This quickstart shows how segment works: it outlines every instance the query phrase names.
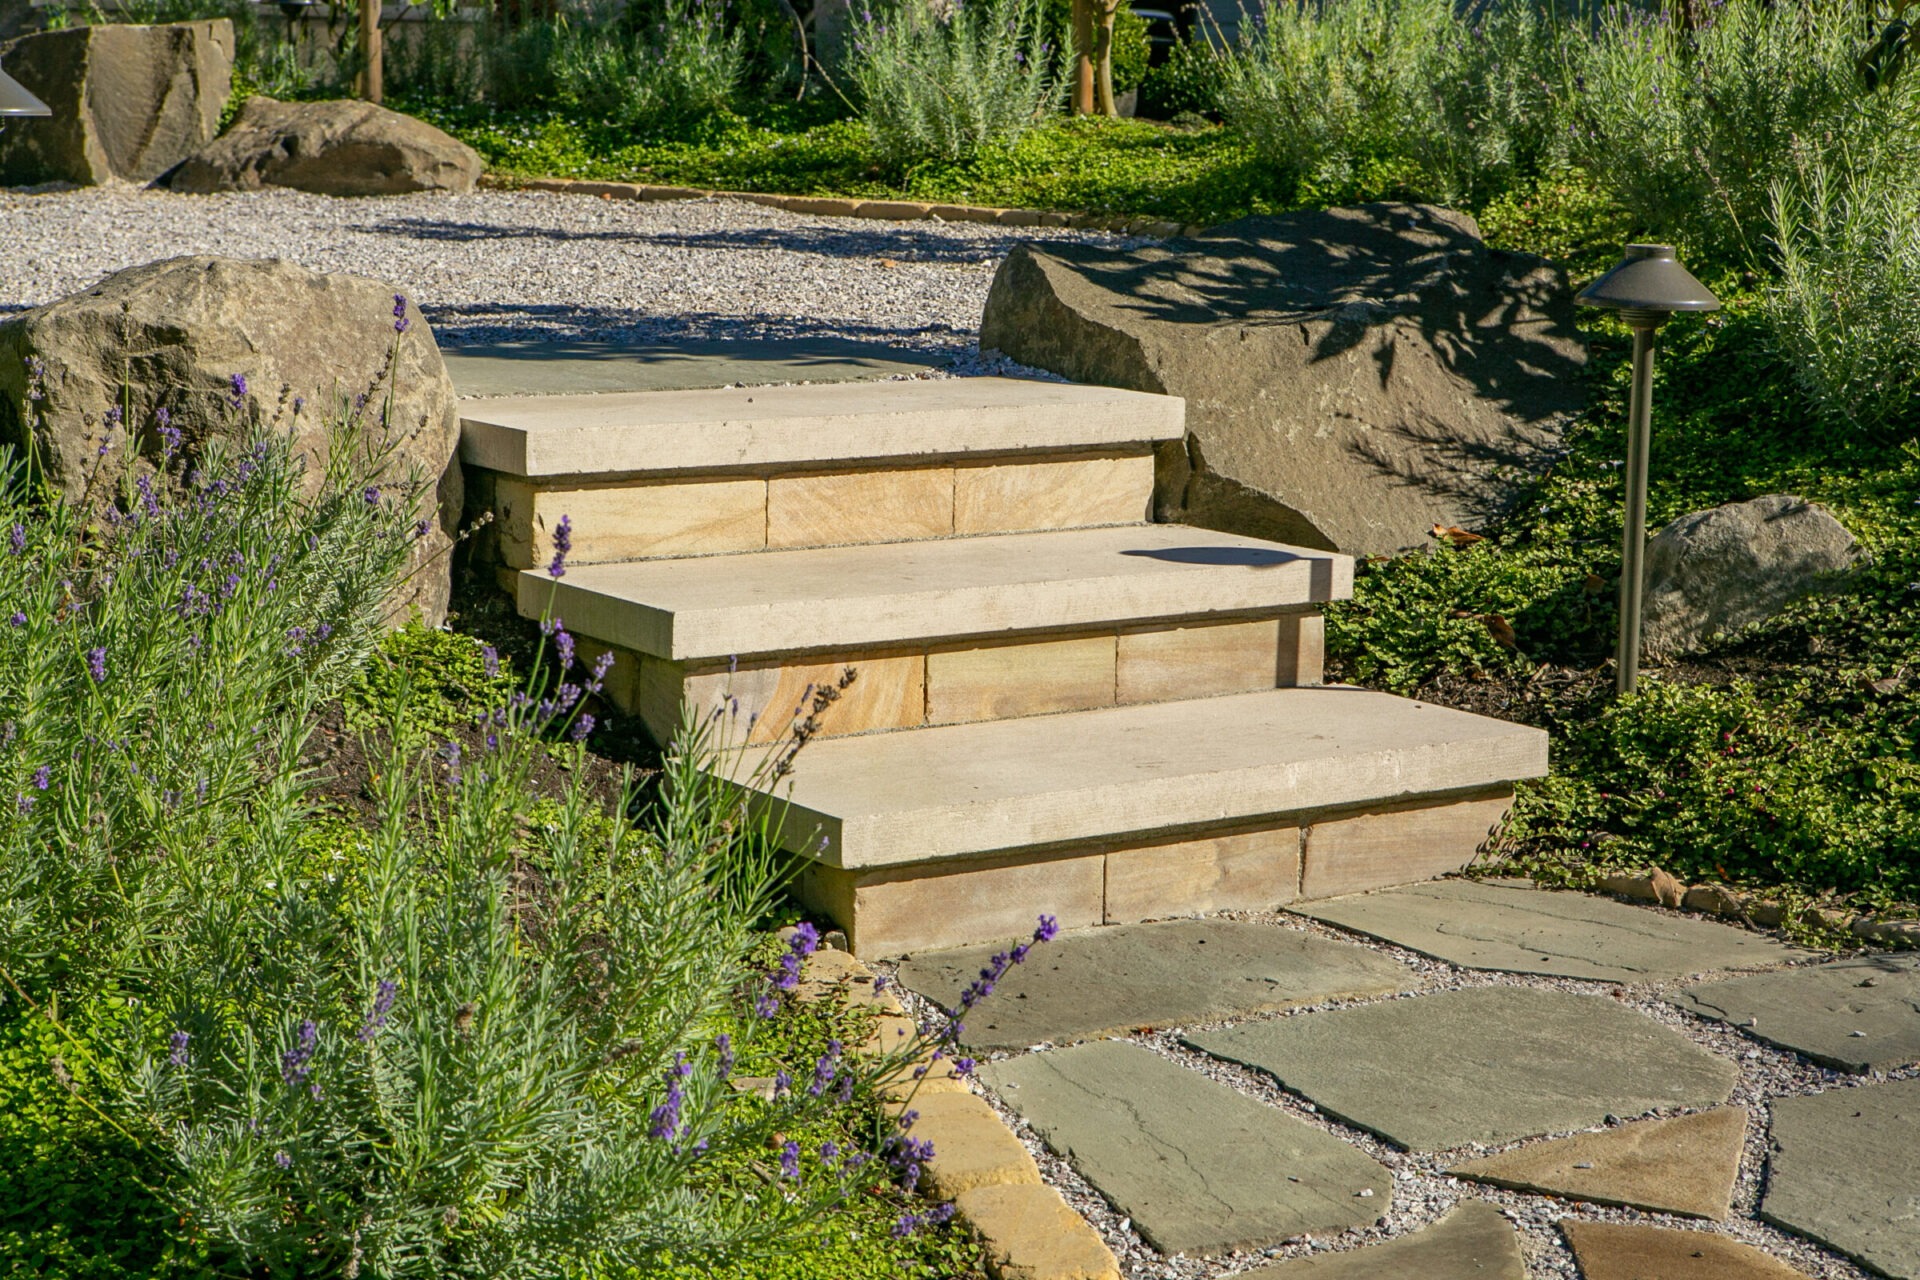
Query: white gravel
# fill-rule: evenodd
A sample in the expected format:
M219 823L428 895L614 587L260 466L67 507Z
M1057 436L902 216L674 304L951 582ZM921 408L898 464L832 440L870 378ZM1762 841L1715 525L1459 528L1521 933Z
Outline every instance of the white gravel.
M1468 1183L1446 1176L1444 1168L1475 1156L1527 1146L1561 1134L1493 1147L1476 1146L1452 1152L1410 1153L1321 1114L1306 1099L1288 1092L1263 1073L1212 1058L1181 1045L1181 1037L1217 1024L1175 1027L1129 1040L1340 1137L1383 1163L1396 1179L1386 1218L1374 1227L1295 1239L1271 1248L1210 1257L1162 1256L1067 1161L1052 1153L1003 1101L979 1089L1034 1155L1043 1175L1098 1231L1120 1260L1126 1280L1222 1280L1273 1262L1344 1250L1404 1235L1432 1223L1468 1195L1496 1204L1519 1229L1531 1280L1577 1280L1578 1270L1555 1224L1564 1218L1653 1224L1683 1229L1717 1231L1770 1253L1816 1280L1871 1280L1867 1271L1811 1242L1762 1222L1757 1215L1766 1167L1768 1108L1772 1100L1876 1081L1920 1076L1920 1068L1859 1077L1831 1070L1750 1038L1724 1024L1688 1014L1657 999L1661 993L1687 984L1685 980L1635 986L1469 970L1291 914L1232 912L1221 918L1252 920L1354 943L1399 960L1413 971L1412 990L1389 999L1478 986L1517 985L1615 997L1739 1066L1740 1078L1729 1101L1753 1112L1729 1221L1712 1224L1675 1216L1593 1205ZM1231 1020L1240 1023L1376 1002L1351 999ZM926 1017L928 1006L903 988L895 987Z
M445 346L539 337L642 340L821 337L874 341L953 357L956 372L974 372L975 337L993 272L1012 245L1027 239L1115 239L1095 232L803 216L736 200L638 202L533 192L482 191L462 196L430 195L344 200L284 191L192 197L134 187L31 194L0 190L0 314L57 299L124 267L185 254L288 258L316 270L374 275L416 300Z

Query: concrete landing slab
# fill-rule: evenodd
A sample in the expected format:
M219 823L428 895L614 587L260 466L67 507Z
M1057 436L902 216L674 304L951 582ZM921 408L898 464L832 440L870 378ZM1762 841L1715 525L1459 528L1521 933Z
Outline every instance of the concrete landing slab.
M472 465L519 477L705 472L861 461L1114 448L1182 437L1185 402L1175 397L1066 383L982 377L808 385L500 397L463 402L462 460Z
M1870 956L1779 972L1693 985L1666 998L1682 1009L1733 1024L1768 1043L1803 1054L1824 1065L1851 1072L1884 1071L1920 1062L1920 959Z
M518 574L520 611L537 618L549 603L574 632L647 655L677 661L873 646L1052 629L1109 627L1151 619L1275 610L1342 599L1351 593L1352 561L1343 556L1176 525L1136 525L758 552L714 558L663 559L570 566L557 584L543 569Z
M1464 1200L1433 1224L1395 1240L1340 1253L1279 1263L1244 1273L1245 1280L1527 1280L1524 1256L1515 1229L1497 1209L1481 1200Z
M1315 808L1395 802L1433 793L1489 790L1546 772L1547 739L1539 730L1370 691L1335 686L1274 689L1246 694L820 740L809 743L793 775L782 840L831 866L864 868L1167 831L1200 831Z
M1920 1079L1906 1079L1773 1102L1770 1134L1772 1153L1760 1217L1811 1238L1894 1280L1920 1280Z
M1202 1253L1267 1245L1300 1233L1336 1231L1373 1222L1387 1212L1392 1192L1392 1176L1382 1165L1337 1138L1136 1045L1107 1041L1001 1061L983 1068L980 1076L1060 1154L1124 1213L1150 1244L1164 1253Z
M1594 1127L1610 1115L1629 1118L1662 1108L1702 1108L1724 1102L1738 1078L1737 1068L1658 1023L1607 998L1528 988L1492 987L1438 993L1342 1010L1309 1013L1185 1037L1202 1052L1262 1070L1332 1115L1412 1150L1445 1150L1473 1143L1495 1144L1551 1132Z
M1729 1238L1704 1232L1675 1230L1635 1224L1599 1223L1566 1218L1559 1224L1578 1262L1583 1280L1809 1280L1803 1273L1753 1247Z
M1725 924L1665 914L1601 896L1453 879L1299 905L1291 910L1468 968L1637 984L1724 969L1749 969L1811 958L1811 953L1787 947L1767 937Z
M1229 921L1186 920L1105 928L1060 938L1034 951L1023 965L1009 970L994 992L968 1019L964 1043L979 1050L1024 1048L1044 1041L1057 1044L1140 1029L1210 1022L1335 999L1386 994L1408 989L1413 975L1405 966L1361 947L1269 925ZM900 966L899 978L907 987L943 1005L951 1005L998 948L989 946L919 954Z
M488 397L659 391L770 384L841 382L913 375L945 363L947 357L880 344L828 338L800 340L694 340L665 343L613 343L572 340L502 342L441 348L451 379L461 397Z
M1728 1106L1689 1116L1633 1122L1595 1133L1583 1133L1456 1165L1446 1171L1453 1176L1509 1189L1591 1202L1718 1220L1728 1217L1749 1119L1746 1109Z

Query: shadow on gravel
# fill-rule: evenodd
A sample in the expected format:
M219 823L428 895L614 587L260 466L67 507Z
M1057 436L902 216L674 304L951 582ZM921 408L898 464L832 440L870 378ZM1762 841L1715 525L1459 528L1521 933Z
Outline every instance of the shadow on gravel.
M930 225L875 222L863 227L768 227L697 231L633 228L578 229L407 217L356 224L349 228L356 233L458 243L536 239L559 243L585 242L626 243L700 250L765 250L851 260L884 257L898 262L967 264L997 261L1020 242L1035 237L1025 229L958 235L933 229Z

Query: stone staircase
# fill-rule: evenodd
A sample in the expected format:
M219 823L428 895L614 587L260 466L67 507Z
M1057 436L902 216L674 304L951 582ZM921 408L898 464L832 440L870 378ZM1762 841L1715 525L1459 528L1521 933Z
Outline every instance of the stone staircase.
M1182 400L1088 386L985 378L467 400L462 449L471 495L494 512L503 577L530 618L552 605L588 655L615 654L607 695L664 738L682 706L740 702L739 731L756 743L781 739L812 686L858 671L785 783L784 843L807 858L797 892L844 927L859 955L886 955L1020 935L1045 911L1069 928L1216 910L1253 909L1429 878L1465 865L1506 810L1514 781L1546 772L1546 737L1537 730L1322 681L1322 605L1351 594L1350 557L1148 520L1156 443L1182 438ZM574 549L557 585L546 573L552 527L569 515Z

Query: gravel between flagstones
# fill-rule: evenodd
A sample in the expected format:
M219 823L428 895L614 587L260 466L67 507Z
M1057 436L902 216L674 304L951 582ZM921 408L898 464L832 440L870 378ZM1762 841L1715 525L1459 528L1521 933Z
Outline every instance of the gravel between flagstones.
M1104 233L804 216L736 200L637 202L535 192L480 191L466 196L424 195L346 200L282 191L198 197L128 187L36 194L0 190L0 313L66 296L123 267L184 254L290 258L312 269L382 277L416 301L445 345L546 337L602 339L827 338L873 341L952 357L954 373L996 372L1003 366L980 363L974 341L993 273L1011 246L1028 239L1117 240Z
M1299 1238L1272 1248L1204 1258L1159 1256L1066 1160L1052 1154L1011 1109L989 1094L987 1099L1033 1153L1044 1177L1095 1227L1119 1259L1127 1280L1220 1280L1269 1263L1395 1238L1432 1223L1465 1196L1477 1197L1498 1206L1520 1231L1532 1280L1577 1280L1578 1270L1554 1224L1564 1217L1716 1230L1762 1249L1818 1280L1869 1280L1870 1273L1821 1247L1757 1220L1766 1160L1766 1108L1770 1100L1866 1083L1920 1076L1920 1068L1852 1077L1748 1038L1732 1027L1691 1015L1658 1000L1660 992L1686 985L1687 979L1622 987L1609 983L1467 970L1300 917L1277 913L1234 912L1219 917L1263 922L1354 943L1399 960L1416 973L1415 990L1386 1000L1480 986L1512 985L1623 998L1625 1003L1740 1067L1740 1080L1728 1102L1753 1111L1729 1220L1715 1225L1677 1216L1585 1204L1465 1182L1447 1176L1443 1169L1473 1156L1530 1146L1561 1133L1499 1146L1478 1145L1440 1154L1402 1152L1372 1135L1321 1115L1311 1103L1280 1088L1263 1073L1208 1057L1179 1043L1181 1035L1200 1030L1378 1002L1378 998L1330 1002L1276 1014L1167 1028L1131 1041L1342 1138L1391 1169L1396 1182L1385 1221L1375 1227ZM923 1014L927 1004L902 986L895 988Z

